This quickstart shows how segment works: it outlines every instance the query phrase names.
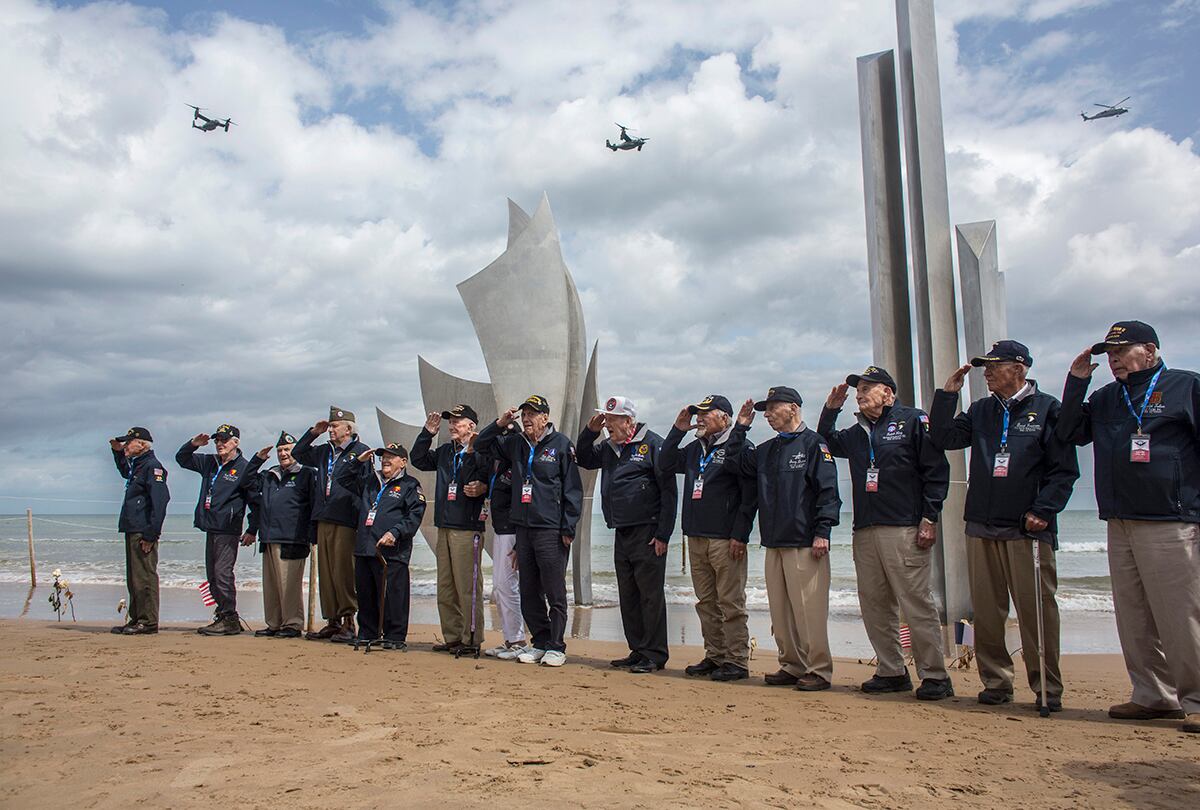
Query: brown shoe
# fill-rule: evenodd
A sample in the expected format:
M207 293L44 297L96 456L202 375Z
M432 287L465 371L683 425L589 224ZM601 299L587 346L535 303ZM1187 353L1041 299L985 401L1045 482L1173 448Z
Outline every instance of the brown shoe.
M809 673L799 678L794 688L799 691L811 692L827 690L831 688L831 683L822 677L813 673Z
M1200 713L1188 713L1181 727L1181 731L1189 733L1200 733Z
M308 632L305 637L309 640L326 640L338 633L341 629L341 625L335 621L331 621L318 631Z
M1180 709L1156 709L1148 708L1131 701L1111 706L1108 711L1110 718L1122 720L1185 719L1184 712Z
M798 683L799 678L784 670L780 669L774 673L771 673L764 676L765 683L770 686L794 686Z

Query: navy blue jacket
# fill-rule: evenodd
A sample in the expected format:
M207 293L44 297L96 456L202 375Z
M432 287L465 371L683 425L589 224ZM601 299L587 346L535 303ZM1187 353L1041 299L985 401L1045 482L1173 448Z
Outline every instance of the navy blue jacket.
M1057 536L1056 516L1066 506L1079 473L1075 448L1054 435L1060 407L1057 399L1036 389L1036 382L1033 393L1010 404L1010 427L1008 441L1010 460L1008 475L1000 478L993 476L995 457L1000 448L1003 406L995 394L978 400L965 411L955 416L959 394L936 390L930 414L930 437L943 451L971 447L968 485L964 513L965 520L993 527L1024 529L1024 513L1029 512L1049 523L1046 531L1052 538Z
M657 464L663 441L662 437L646 428L645 424L639 424L631 441L620 447L585 426L577 441L578 464L584 469L601 469L601 503L607 526L612 529L652 524L656 526L654 537L667 543L674 530L678 497L676 476L670 472L658 469Z
M241 535L247 504L247 491L254 486L254 475L263 462L255 456L250 461L238 450L236 456L226 464L222 464L214 453L196 453L197 449L189 439L177 452L176 461L181 467L201 474L201 486L194 516L194 527L208 533ZM211 494L211 502L206 509L206 502Z
M853 527L857 529L879 526L915 526L924 518L937 523L949 485L949 464L944 454L928 437L928 418L922 410L897 404L885 407L880 418L873 424L859 413L856 425L842 430L834 429L839 411L823 408L817 431L825 439L832 456L848 458L853 488ZM874 493L866 491L866 475L873 447L879 487Z
M122 452L113 450L114 462L120 474L127 481L117 529L124 533L140 533L146 541L155 542L160 538L170 496L166 481L167 473L151 449L135 458L126 458Z
M1171 369L1162 372L1143 415L1143 432L1150 435L1150 462L1130 462L1131 436L1138 426L1124 399L1119 381L1098 388L1085 404L1084 399L1090 380L1067 376L1057 431L1061 438L1079 446L1094 443L1095 489L1100 519L1200 522L1200 373ZM1150 380L1159 366L1130 374L1127 379L1132 406L1140 412Z
M731 453L726 446L734 437L733 430L710 446L704 439L697 439L681 450L679 446L686 433L672 426L661 447L657 465L663 473L684 475L682 491L682 531L685 536L714 539L734 539L747 544L753 522L753 481L740 473L736 453ZM694 483L699 473L701 460L711 455L703 475L704 480L702 498L692 498ZM753 443L742 435L737 451L744 447L753 448Z
M735 425L732 445L741 446L740 465L742 473L754 482L754 504L759 516L759 529L762 545L767 548L810 548L817 537L829 539L833 527L839 523L841 502L838 491L836 464L825 442L815 431L806 428L789 437L777 435L755 448L744 439L749 426Z
M468 468L461 473L465 481L478 480L488 484L488 494L487 499L489 515L493 530L497 534L515 534L515 527L511 519L513 479L512 466L506 457L472 452L467 454L465 463Z
M407 564L411 557L413 539L422 521L426 506L426 499L417 480L405 472L385 482L373 465L355 460L338 465L335 472L339 484L356 497L358 513L354 557L375 557L377 553L387 561ZM390 547L377 546L377 541L389 532L395 537L395 545ZM373 508L376 512L372 524L368 527L365 522Z
M313 443L319 435L309 428L292 449L294 459L302 464L315 467L318 473L317 500L313 510L313 520L332 523L353 528L358 525L358 500L355 494L345 489L337 480L337 472L339 468L349 463L351 459L371 449L354 435L344 451L325 443L314 447Z
M486 496L468 498L463 490L465 484L477 479L467 476L476 468L464 466L468 455L464 447L453 442L442 443L435 451L431 451L431 443L435 435L422 428L410 451L410 463L416 468L423 471L437 471L436 480L434 510L434 525L440 528L475 531L483 531L483 522L478 517ZM456 500L448 500L449 484L453 481L457 484Z
M527 528L555 529L563 536L574 537L582 509L583 491L574 447L568 438L549 424L543 436L532 446L520 431L505 432L495 421L481 430L473 447L478 454L503 456L512 466L511 520L514 525ZM532 502L527 504L521 502L522 487L527 479L532 483ZM531 449L533 462L530 466Z
M256 535L261 544L273 544L308 545L315 541L315 525L312 520L312 511L317 495L317 472L314 468L294 463L292 470L284 471L277 465L255 474L249 501L249 534Z

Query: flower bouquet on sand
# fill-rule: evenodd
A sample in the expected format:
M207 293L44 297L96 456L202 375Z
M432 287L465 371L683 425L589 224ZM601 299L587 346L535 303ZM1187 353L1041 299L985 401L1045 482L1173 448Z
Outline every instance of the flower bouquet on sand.
M48 600L54 610L59 621L61 621L64 611L64 603L71 611L72 621L76 621L73 605L73 594L69 587L69 583L63 578L59 569L55 569L52 574L54 580L53 589Z

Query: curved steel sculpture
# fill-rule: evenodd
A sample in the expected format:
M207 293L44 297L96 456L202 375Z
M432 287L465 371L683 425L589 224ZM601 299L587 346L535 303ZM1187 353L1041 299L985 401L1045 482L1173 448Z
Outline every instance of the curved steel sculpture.
M577 289L562 256L560 241L545 193L532 217L510 199L507 249L481 271L456 285L477 334L491 381L471 381L445 373L418 356L421 391L426 412L441 411L461 402L473 405L484 424L536 391L550 399L556 428L573 438L597 405L596 376L597 345L588 361L584 318ZM591 604L590 522L595 473L581 470L585 493L583 512L572 549L575 604ZM410 447L421 427L396 420L377 408L380 430L385 441L398 441ZM428 510L422 529L428 543L433 544L432 510ZM433 491L433 474L413 471L427 491ZM437 441L448 440L444 426ZM491 553L490 530L485 544Z

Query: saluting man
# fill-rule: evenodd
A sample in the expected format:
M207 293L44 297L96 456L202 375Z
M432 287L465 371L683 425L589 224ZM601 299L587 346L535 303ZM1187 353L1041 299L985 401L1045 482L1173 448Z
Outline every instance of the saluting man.
M601 500L607 526L615 530L614 557L623 627L630 654L610 662L614 667L628 667L631 673L648 673L663 669L668 659L667 614L665 598L666 552L674 528L677 503L677 488L675 474L655 469L663 439L638 420L635 403L625 397L610 397L581 431L577 444L579 466L586 469L602 469ZM601 439L600 429L607 430L608 439Z
M437 566L437 602L443 642L433 646L434 651L453 652L478 651L484 636L484 619L482 577L479 570L484 522L479 518L485 494L481 487L466 491L472 481L465 473L474 472L474 465L466 465L469 444L474 441L478 417L471 405L459 404L446 411L430 413L412 448L411 462L417 469L437 472L433 519L438 532L435 550ZM431 445L438 432L442 419L448 420L450 441L431 451Z
M129 635L153 634L158 632L159 610L158 545L170 497L166 481L167 473L153 452L152 437L148 429L141 427L131 427L125 435L110 439L110 446L117 469L126 483L117 529L125 535L125 552L128 598L126 624L111 628L111 633Z
M770 389L765 399L756 403L748 399L739 412L733 443L740 446L757 410L764 413L776 436L755 448L742 447L741 471L754 479L755 504L759 514L761 542L767 552L764 567L773 634L778 648L779 670L764 677L768 686L791 686L802 692L830 689L833 663L828 638L828 610L831 576L829 556L831 529L839 523L840 509L836 465L823 438L804 424L801 417L802 398L795 389L779 385Z
M320 420L302 436L293 448L292 455L299 463L315 467L318 473L317 499L313 512L316 526L318 558L317 562L320 602L326 626L320 630L309 634L308 639L327 639L340 643L349 643L355 640L354 616L358 608L356 597L354 551L358 520L358 504L356 496L337 482L337 470L371 448L359 440L355 430L355 415L350 411L331 405L328 420ZM314 447L313 442L324 431L328 431L329 441Z
M267 627L255 632L256 637L295 638L301 637L304 623L303 574L313 538L312 511L318 487L316 469L296 463L291 452L297 440L284 430L278 438L275 448L279 464L255 474L250 499L249 528L243 538L243 545L258 539L262 557L264 615ZM271 447L265 447L256 454L261 463L267 460Z
M582 507L583 493L574 445L550 421L550 405L544 396L534 394L519 406L510 409L481 431L475 441L475 451L486 455L503 455L512 466L513 480L511 520L516 527L521 609L532 638L532 646L517 656L520 663L559 667L566 662L565 632L567 619L566 566ZM520 417L521 433L504 433Z
M262 460L247 461L239 449L240 431L235 425L221 424L212 435L201 433L184 443L175 456L180 467L199 473L202 481L194 518L194 527L206 533L206 574L212 596L217 601L213 623L196 630L199 634L210 636L239 634L243 631L237 609L234 569L240 544L243 539L243 523L247 505L246 492ZM210 438L216 443L216 454L196 453L197 449L209 444Z
M989 352L955 371L935 396L930 413L930 437L943 451L971 447L968 487L965 502L968 571L974 615L976 657L983 686L977 701L987 706L1012 702L1014 666L1005 641L1005 625L1012 596L1020 629L1028 682L1040 710L1041 679L1045 677L1048 711L1061 711L1063 687L1059 663L1059 613L1056 598L1057 515L1066 505L1079 472L1074 448L1054 435L1061 405L1056 398L1039 390L1035 381L1026 377L1033 360L1026 345L1009 339L996 342ZM958 396L970 367L982 367L990 395L975 402L957 417ZM1040 543L1045 673L1039 673L1036 582L1033 566L1032 541Z
M1108 715L1119 720L1183 719L1182 731L1200 734L1200 373L1166 367L1159 353L1161 344L1155 329L1142 321L1118 321L1104 339L1078 355L1066 379L1058 435L1080 446L1094 443L1095 489L1100 518L1107 522L1108 553L1118 633L1133 689L1130 701L1110 707ZM1090 357L1105 353L1114 381L1095 391L1085 404L1084 397L1096 367Z
M955 696L943 656L940 617L931 589L931 551L937 537L937 524L949 484L949 463L928 436L928 418L923 411L896 402L896 384L886 369L871 365L861 374L852 374L830 392L817 428L834 457L848 458L853 488L853 554L862 619L879 663L875 674L860 687L867 693L913 691L899 636L900 615L908 622L921 686L915 692L919 700L937 700ZM851 386L856 389L857 425L836 431L836 421Z

